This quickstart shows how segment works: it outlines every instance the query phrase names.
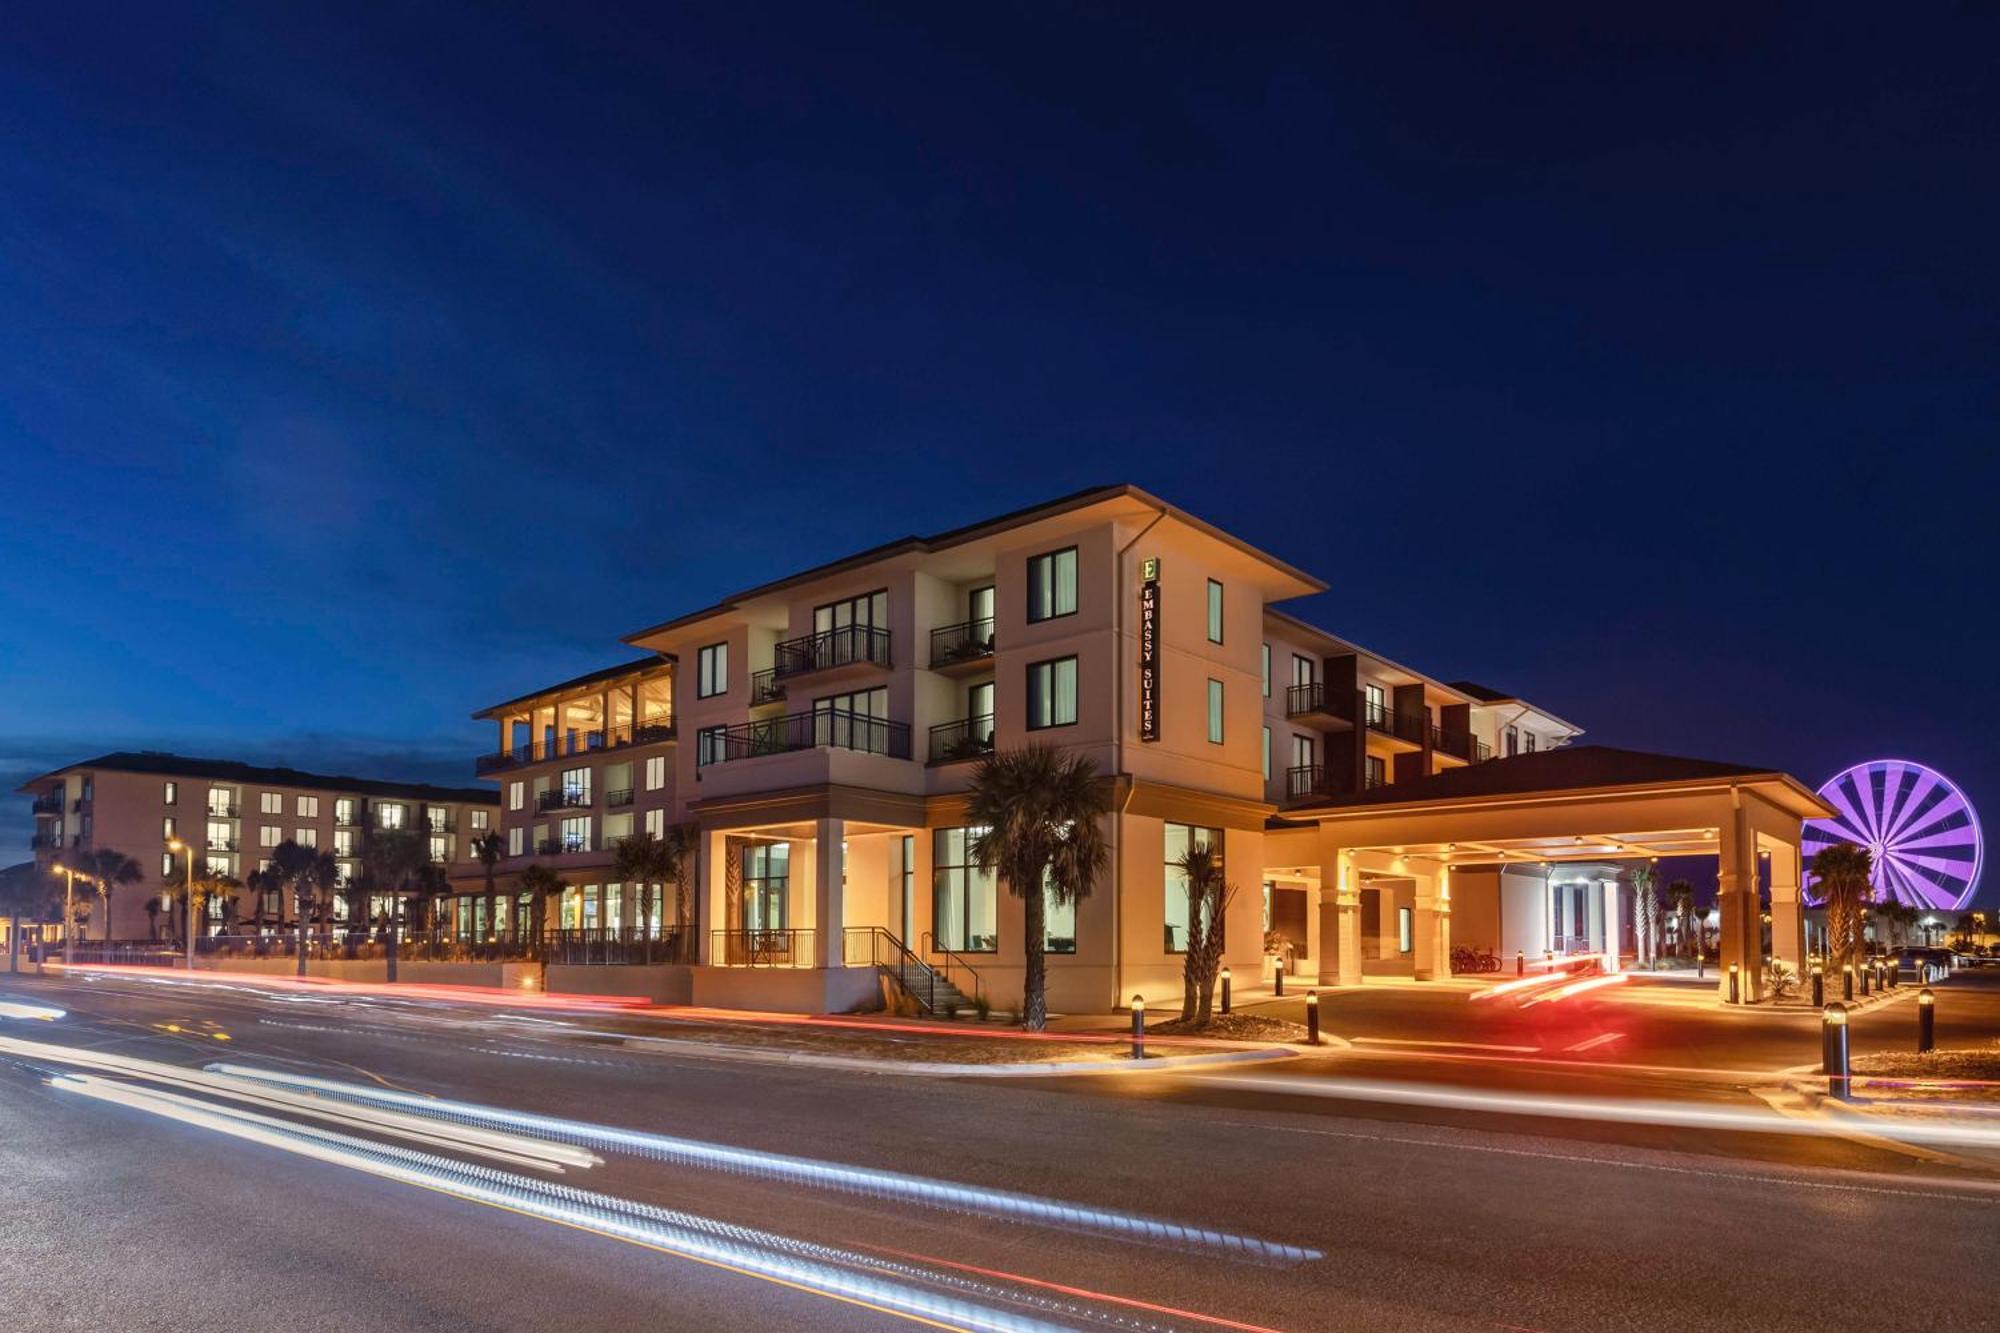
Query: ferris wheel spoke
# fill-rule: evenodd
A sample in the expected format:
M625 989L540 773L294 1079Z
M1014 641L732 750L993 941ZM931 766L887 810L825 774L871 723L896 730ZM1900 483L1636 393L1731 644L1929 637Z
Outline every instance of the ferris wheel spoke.
M1841 814L1835 825L1844 825L1852 830L1854 840L1864 844L1872 843L1875 839L1868 822L1858 811L1848 794L1835 785L1821 793Z
M1919 817L1926 807L1925 803L1936 785L1925 773L1917 772L1905 775L1907 780L1900 780L1894 803L1886 808L1882 822L1883 842L1893 842L1901 829L1913 819Z

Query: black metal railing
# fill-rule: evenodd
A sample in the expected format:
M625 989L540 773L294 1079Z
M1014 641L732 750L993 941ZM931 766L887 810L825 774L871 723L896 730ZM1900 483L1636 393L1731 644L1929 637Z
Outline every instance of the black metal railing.
M591 851L592 849L587 840L582 838L554 838L539 840L535 843L535 854L542 856L557 856Z
M652 721L634 724L623 724L609 729L570 732L536 741L529 741L502 751L478 756L475 760L475 772L482 775L563 756L595 752L635 744L651 744L676 739L676 725L671 722Z
M994 715L987 714L935 725L929 730L929 761L933 763L954 762L978 758L994 752Z
M430 833L452 833L456 831L456 821L447 816L431 817L426 819L425 826Z
M630 787L621 789L610 790L605 793L605 803L608 809L632 805L634 798L634 791Z
M209 838L206 844L206 850L210 852L235 852L239 850L239 840L234 838Z
M692 963L694 935L669 926L661 933L651 933L632 927L567 928L548 931L542 938L540 956L547 963L567 965L593 965L597 964L640 965L667 963Z
M711 932L711 963L720 966L784 968L810 968L817 965L814 930L809 927L751 930L718 930Z
M908 724L842 710L822 709L727 726L714 740L703 760L712 763L819 748L847 749L905 759L911 758L910 731Z
M1351 700L1344 700L1336 693L1330 694L1324 681L1298 682L1286 688L1286 716L1292 718L1319 715L1352 721L1354 714Z
M944 1008L956 988L891 932L879 926L854 926L845 928L843 940L843 959L848 966L877 968L892 975L904 993L926 1014L937 1014Z
M1472 743L1473 747L1470 761L1476 764L1489 761L1495 756L1492 747L1482 740L1475 738Z
M991 658L994 652L994 618L987 617L935 628L930 633L930 667L934 669Z
M774 645L774 673L778 679L855 663L871 663L885 667L890 665L890 631L869 626L848 625L780 642Z
M776 667L751 673L749 704L754 707L782 700L786 697L785 683L778 679Z
M1473 753L1473 737L1467 732L1452 730L1433 724L1430 729L1431 747L1446 754L1470 761Z
M1386 771L1379 771L1371 770L1364 770L1362 786L1364 790L1379 788L1388 785L1388 779Z
M237 818L239 814L239 807L234 804L219 804L211 803L207 808L207 815L211 818Z
M1331 795L1326 767L1319 764L1292 766L1286 770L1286 794L1288 799L1298 799L1310 796Z
M58 814L63 812L63 797L61 793L49 793L35 798L32 804L32 814Z
M590 792L586 790L575 790L553 789L539 794L537 798L537 811L547 811L560 808L585 808L591 805L592 800Z
M938 971L948 983L965 995L976 996L984 993L983 982L977 970L958 952L942 944L932 933L927 931L921 937L922 952L942 959L944 964Z
M1385 703L1380 704L1364 701L1363 706L1366 727L1418 745L1424 744L1430 723L1424 714L1395 712Z

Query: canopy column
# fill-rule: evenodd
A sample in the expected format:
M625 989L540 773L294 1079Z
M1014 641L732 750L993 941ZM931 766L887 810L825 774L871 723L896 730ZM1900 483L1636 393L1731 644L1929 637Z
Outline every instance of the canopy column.
M1324 825L1319 836L1320 886L1318 913L1319 946L1321 951L1317 954L1318 980L1322 985L1357 986L1362 980L1359 891L1351 852L1336 845Z
M1414 928L1414 978L1421 981L1450 977L1450 895L1449 868L1440 864L1433 874L1416 876L1413 922Z
M1718 996L1727 1002L1732 964L1738 969L1741 1002L1749 1003L1761 998L1763 963L1760 914L1758 910L1756 843L1745 807L1738 800L1718 831L1719 877L1718 909L1720 918Z
M1620 971L1620 940L1622 928L1618 879L1613 877L1603 880L1602 921L1601 941L1604 971L1609 972Z
M1800 850L1798 846L1780 841L1767 841L1766 848L1770 862L1771 944L1773 956L1783 961L1803 976L1806 956L1804 926L1800 884Z

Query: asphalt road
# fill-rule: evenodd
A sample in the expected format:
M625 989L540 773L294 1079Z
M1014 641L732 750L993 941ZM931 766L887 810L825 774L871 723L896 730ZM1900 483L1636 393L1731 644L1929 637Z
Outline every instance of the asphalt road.
M0 996L65 1008L61 1021L0 1021L0 1036L197 1068L218 1060L341 1080L1052 1199L1094 1210L1094 1218L1000 1215L977 1199L946 1210L909 1197L829 1188L824 1173L797 1178L601 1150L602 1164L563 1173L563 1183L765 1234L755 1244L815 1262L933 1300L961 1300L987 1317L1081 1327L1819 1329L1828 1318L1989 1329L2000 1299L1991 1253L2000 1196L1992 1177L1838 1139L1636 1129L1383 1106L1168 1075L1002 1082L859 1074L645 1051L575 1026L426 1005L266 996L222 988L21 979ZM62 1059L0 1053L0 1325L42 1329L527 1329L895 1327L896 1315L785 1283L461 1196L53 1086ZM1365 1056L1370 1074L1562 1090L1531 1066L1408 1058ZM1317 1254L1249 1254L1180 1230L1138 1236L1117 1222L1135 1216L1214 1229ZM1561 1075L1609 1093L1677 1086L1673 1075L1636 1085L1605 1069ZM1345 1057L1285 1074L1305 1088L1352 1072ZM1947 989L1946 1016L1975 1002L1971 985ZM1685 1079L1687 1099L1742 1096Z

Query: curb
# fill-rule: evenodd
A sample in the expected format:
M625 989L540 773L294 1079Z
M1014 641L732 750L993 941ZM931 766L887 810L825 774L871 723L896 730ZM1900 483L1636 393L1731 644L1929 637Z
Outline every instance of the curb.
M671 1048L679 1053L750 1062L905 1077L1051 1077L1162 1072L1219 1065L1268 1062L1293 1058L1299 1053L1288 1047L1243 1051L1230 1051L1152 1058L1140 1061L1125 1059L1077 1060L974 1065L935 1061L902 1061L775 1051L726 1044L638 1036L626 1038L628 1043Z

